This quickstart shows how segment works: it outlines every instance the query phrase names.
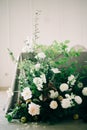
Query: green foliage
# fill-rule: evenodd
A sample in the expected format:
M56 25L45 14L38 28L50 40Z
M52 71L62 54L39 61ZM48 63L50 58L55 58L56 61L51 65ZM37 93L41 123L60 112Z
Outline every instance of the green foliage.
M40 51L44 52L49 59L49 63L55 66L56 67L67 64L70 58L79 56L80 55L80 51L75 51L74 49L70 49L70 51L68 47L69 41L70 40L67 40L61 43L56 42L58 41L54 41L52 45L46 46L48 45L43 46L45 45L36 45L35 49L37 50L35 50L36 52Z
M35 45L34 48L34 52L29 54L33 55L32 56L24 59L24 60L19 63L19 71L20 71L18 79L18 85L20 96L19 100L20 102L21 103L17 103L15 108L13 109L11 115L9 112L6 116L9 122L16 116L19 119L25 121L24 118L28 121L42 121L57 122L67 117L73 117L73 114L81 114L79 113L83 101L85 105L84 95L82 95L82 91L87 84L84 84L83 78L84 80L85 75L85 73L83 77L82 75L78 73L77 68L77 61L74 59L80 55L80 51L76 51L73 49L69 49L68 47L69 41L67 40L59 44L56 40L52 45L48 46L44 45ZM73 62L73 58L74 60L76 62ZM82 83L79 85L77 84Z

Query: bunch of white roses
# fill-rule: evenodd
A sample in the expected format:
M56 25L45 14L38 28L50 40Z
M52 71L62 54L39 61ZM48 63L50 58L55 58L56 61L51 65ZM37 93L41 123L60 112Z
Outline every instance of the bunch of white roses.
M27 106L28 113L32 116L40 115L41 109L44 109L40 102L43 102L48 100L49 106L50 109L54 110L61 106L62 109L66 109L68 108L75 107L75 105L80 105L83 101L82 97L79 95L73 93L73 88L76 84L77 80L77 77L72 74L67 77L67 82L62 81L58 87L59 88L55 88L55 85L51 87L48 87L47 91L45 91L46 96L48 96L43 99L44 94L43 96L44 84L46 88L46 86L48 81L46 76L45 71L42 70L46 69L43 65L44 60L45 62L46 56L44 53L45 52L40 52L33 58L35 58L37 62L34 63L31 68L29 73L32 75L32 83L35 87L35 89L39 92L39 96L37 97L38 101L39 102L34 102L33 100L35 97L35 92L33 96L32 87L33 86L29 87L30 85L24 87L21 91L21 95L20 95L23 99L28 105ZM61 74L62 73L60 69L53 66L50 66L50 71L52 72L53 76L52 78L55 78L55 75ZM78 86L78 89L81 89L82 93L83 96L87 96L87 87L84 87L82 83L80 81L77 86ZM7 92L9 96L9 97L13 96L13 93L10 88ZM39 76L35 75L37 71L38 74L39 72ZM50 81L51 79L48 78ZM27 102L28 101L30 102Z

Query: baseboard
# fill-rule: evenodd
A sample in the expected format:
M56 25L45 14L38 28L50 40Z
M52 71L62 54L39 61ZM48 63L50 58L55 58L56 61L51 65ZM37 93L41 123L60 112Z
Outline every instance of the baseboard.
M3 86L0 86L0 91L5 91L10 87L5 86L7 87Z

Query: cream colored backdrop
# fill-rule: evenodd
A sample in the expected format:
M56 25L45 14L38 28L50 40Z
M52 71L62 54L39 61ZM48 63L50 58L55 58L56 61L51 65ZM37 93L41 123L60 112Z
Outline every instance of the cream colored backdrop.
M51 44L53 40L62 41L68 39L71 41L70 46L75 46L73 45L79 44L85 46L87 49L87 0L0 0L0 86L10 86L13 78L13 76L15 65L11 60L8 54L7 48L11 49L14 53L15 57L18 57L24 45L24 41L26 38L26 36L32 37L34 32L35 17L36 15L35 14L36 10L40 10L40 14L38 17L38 21L39 35L38 33L39 38L38 38L37 42L45 44Z

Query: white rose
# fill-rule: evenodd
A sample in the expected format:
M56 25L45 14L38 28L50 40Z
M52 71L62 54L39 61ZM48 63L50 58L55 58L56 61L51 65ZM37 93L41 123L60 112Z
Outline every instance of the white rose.
M81 104L82 102L82 98L79 96L75 96L75 98L74 99L77 104Z
M71 103L69 99L67 97L65 100L64 98L61 102L61 104L62 108L68 109L67 108L71 107Z
M53 68L50 70L54 71L52 72L56 74L57 73L61 73L61 70L60 72L58 68Z
M64 83L63 82L60 86L61 93L62 92L67 91L69 87L68 84Z
M48 91L50 92L50 98L54 99L58 97L58 92L53 90Z
M74 75L70 75L68 78L68 81L71 81L76 78L75 77Z
M82 90L82 94L85 96L87 96L87 87L84 87Z
M27 100L31 98L32 97L32 93L29 87L25 87L27 88L24 88L22 93L20 94L23 96L24 100Z
M40 58L38 59L43 59L47 56L42 52L38 53L35 57L36 59Z
M41 78L39 77L35 77L33 80L34 83L37 87L38 84L42 84L43 82Z
M56 109L58 107L58 103L55 101L51 101L49 106L50 106L51 109Z
M33 116L41 114L40 113L40 105L34 104L36 103L31 102L29 105L28 109L28 113Z

